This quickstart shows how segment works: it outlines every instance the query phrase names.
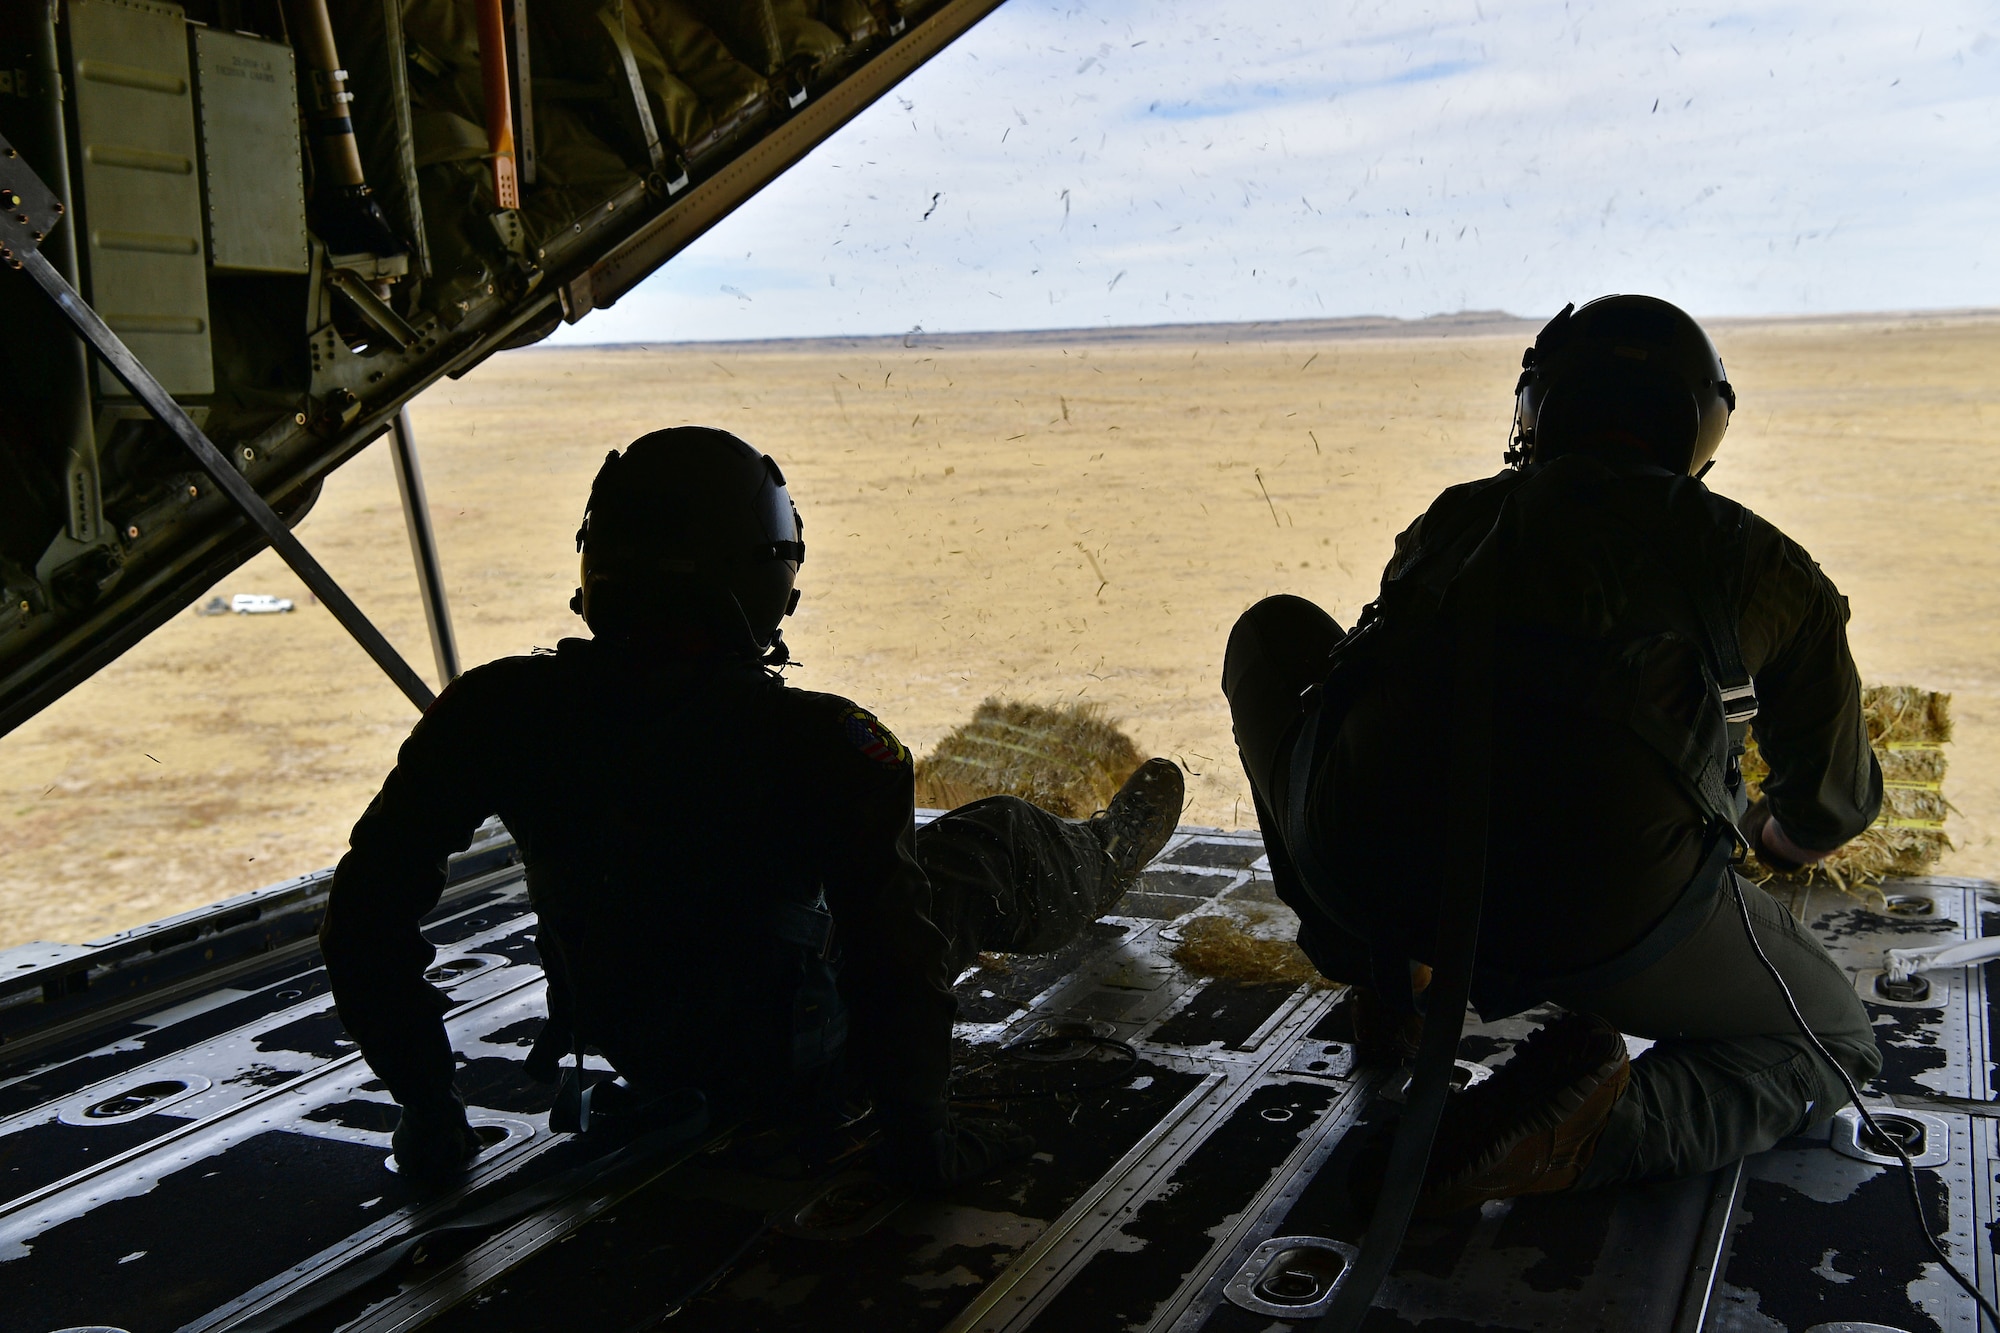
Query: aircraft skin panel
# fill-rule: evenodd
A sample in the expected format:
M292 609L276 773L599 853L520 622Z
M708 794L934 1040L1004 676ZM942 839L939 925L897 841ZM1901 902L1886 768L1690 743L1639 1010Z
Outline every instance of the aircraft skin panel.
M0 133L68 209L41 248L271 505L296 524L328 473L378 437L422 389L609 305L996 7L1000 0L503 0L504 50L489 71L473 25L474 0L326 0L345 83L313 67L282 17L312 9L216 0L63 0L0 8L0 68L18 71L19 95L0 98ZM0 315L16 333L22 388L0 428L0 735L61 696L261 548L247 521L102 365L89 374L73 334L25 279L0 270ZM335 163L317 126L351 122L360 166L388 233L340 222ZM519 206L500 207L486 122L487 87L506 89L516 138Z
M420 1197L383 1166L396 1111L339 1028L312 943L325 872L85 946L29 946L0 960L0 1269L10 1329L101 1323L136 1330L645 1328L667 1316L689 1329L1149 1330L1153 1333L1249 1333L1312 1318L1312 1287L1364 1229L1345 1182L1362 1141L1393 1112L1396 1080L1355 1068L1339 990L1201 980L1172 962L1173 941L1192 916L1220 912L1280 933L1289 926L1252 835L1184 828L1121 907L1059 956L987 960L960 980L956 1096L1010 1113L1038 1138L1034 1159L938 1198L911 1198L873 1177L855 1128L802 1135L723 1128L626 1154L547 1129L550 1092L521 1069L545 1004L523 883L504 830L489 826L428 925L471 1115L493 1142L461 1189ZM1909 1331L1973 1328L1971 1303L1924 1260L1898 1171L1836 1150L1839 1123L1697 1180L1510 1202L1413 1227L1370 1329L1766 1330L1853 1319ZM2000 931L1991 883L1933 878L1887 885L1897 915L1878 915L1827 889L1798 894L1792 907L1857 979L1888 1057L1870 1101L1929 1126L1919 1177L1948 1248L1993 1289L1986 1230L1996 1220L1991 1003L1984 969L1937 973L1922 1003L1883 1001L1872 989L1882 950ZM1544 1015L1468 1026L1467 1078L1483 1077Z
M206 219L211 260L217 269L304 275L310 270L300 139L293 129L298 112L292 51L283 43L203 27L191 33L203 93L199 110L202 159L208 180Z
M78 142L78 191L92 200L91 222L85 229L86 297L171 393L195 396L212 393L214 385L193 82L185 26L173 7L125 0L72 0L69 10ZM100 367L97 389L106 396L123 397L124 387Z

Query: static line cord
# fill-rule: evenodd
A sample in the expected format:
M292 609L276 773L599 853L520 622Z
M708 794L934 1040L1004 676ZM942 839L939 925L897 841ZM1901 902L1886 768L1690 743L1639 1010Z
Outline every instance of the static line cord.
M1728 872L1745 932L1756 956L1779 989L1793 1021L1821 1059L1838 1075L1865 1126L1880 1142L1887 1143L1901 1163L1910 1201L1922 1239L1943 1269L1974 1301L1995 1330L2000 1330L2000 1313L1978 1288L1954 1264L1931 1229L1921 1197L1914 1164L1900 1140L1884 1132L1862 1100L1861 1093L1850 1074L1831 1054L1806 1022L1784 978L1765 953L1755 933L1740 876Z

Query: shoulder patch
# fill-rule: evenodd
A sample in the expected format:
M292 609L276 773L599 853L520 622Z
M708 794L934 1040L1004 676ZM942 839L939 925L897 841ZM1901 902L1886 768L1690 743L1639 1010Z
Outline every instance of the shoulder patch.
M892 733L876 718L864 709L853 707L846 712L842 720L844 732L850 744L867 757L885 765L898 766L909 760L908 751Z

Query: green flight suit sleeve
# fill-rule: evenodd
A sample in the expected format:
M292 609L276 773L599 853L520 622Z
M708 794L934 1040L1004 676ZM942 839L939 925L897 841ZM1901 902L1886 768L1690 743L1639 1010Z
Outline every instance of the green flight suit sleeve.
M1834 850L1867 828L1876 818L1882 799L1881 773L1870 746L1860 701L1861 683L1845 637L1848 604L1807 553L1769 525L1754 519L1748 549L1742 629L1745 658L1756 684L1760 711L1751 727L1771 772L1761 788L1784 832L1802 848L1823 852Z
M866 1083L886 1124L894 1128L928 1129L943 1124L952 1027L957 1007L946 972L947 941L930 917L931 887L915 856L914 769L907 751L864 710L854 709L846 721L847 730L861 739L840 755L834 772L848 796L831 807L846 810L834 833L835 856L829 862L824 886L841 953L839 986L850 1013L849 1059Z
M495 768L487 751L495 722L486 704L492 682L476 671L452 684L433 704L400 749L397 764L351 832L350 849L337 866L319 938L339 1016L371 1067L402 1106L436 1110L451 1102L454 1062L442 1017L450 1002L423 978L437 951L421 935L420 922L442 896L448 855L464 849L496 804L488 785Z

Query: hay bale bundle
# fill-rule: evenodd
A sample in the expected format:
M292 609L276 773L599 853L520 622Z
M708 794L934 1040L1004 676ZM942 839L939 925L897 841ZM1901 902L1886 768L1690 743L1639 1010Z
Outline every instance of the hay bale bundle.
M1876 897L1872 887L1886 878L1927 874L1952 845L1943 827L1952 808L1941 790L1948 762L1943 747L1951 738L1950 695L1905 685L1863 688L1862 703L1870 741L1884 776L1884 801L1876 823L1824 861L1795 874L1783 875L1752 859L1764 879L1776 878L1800 885L1821 880L1856 896ZM1752 800L1760 796L1762 780L1770 773L1752 739L1742 760Z
M917 761L915 775L918 804L947 809L991 795L1015 795L1064 817L1083 818L1104 807L1142 759L1133 740L1094 704L1040 705L989 697L978 706L971 720L946 735L929 754Z

